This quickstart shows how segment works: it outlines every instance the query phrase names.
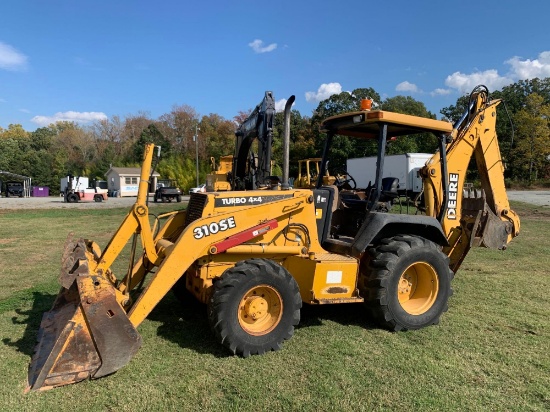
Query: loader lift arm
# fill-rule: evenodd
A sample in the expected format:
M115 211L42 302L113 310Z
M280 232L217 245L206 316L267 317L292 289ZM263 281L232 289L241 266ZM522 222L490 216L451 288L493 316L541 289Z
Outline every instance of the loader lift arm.
M157 262L158 256L154 246L152 231L150 225L148 218L148 213L147 200L151 167L155 147L152 143L145 146L143 164L141 171L138 193L136 201L131 210L123 221L103 252L96 266L91 267L92 270L107 270L119 255L123 248L132 236L138 234L141 236L142 246L149 261L153 264Z
M38 341L29 369L27 390L40 390L79 381L91 377L101 377L114 372L127 363L141 346L141 338L127 317L125 307L130 304L127 285L131 283L131 266L126 276L127 282L119 282L111 271L110 266L120 254L130 238L134 236L132 244L132 257L135 252L137 234L141 235L142 246L149 262L156 263L159 257L155 249L152 232L148 219L147 198L152 160L155 146L149 143L145 148L138 195L134 205L102 253L98 245L84 239L74 240L70 234L65 245L60 280L62 287L50 311L45 313L41 322Z

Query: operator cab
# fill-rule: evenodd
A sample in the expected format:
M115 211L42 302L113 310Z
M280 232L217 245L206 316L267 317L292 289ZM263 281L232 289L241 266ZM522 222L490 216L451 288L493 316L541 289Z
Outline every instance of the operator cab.
M319 233L323 245L327 250L354 255L353 251L361 235L367 228L366 220L372 224L372 215L390 211L393 203L398 197L399 178L383 175L387 146L401 137L415 135L415 138L433 140L433 150L437 149L442 153L440 165L433 165L429 173L440 173L443 177L443 187L447 188L446 175L447 168L445 152L447 140L453 129L453 125L448 122L379 110L365 110L330 117L323 121L320 128L327 136L315 191L316 210L323 215L322 219L317 215ZM335 143L340 143L337 136L348 136L355 148L362 148L365 156L375 155L377 160L375 178L365 187L357 187L350 189L338 190L333 186L323 186L322 176L325 174L327 162L338 165L346 160L334 158L337 151L332 148ZM385 218L397 223L397 216ZM355 184L355 180L349 173L346 177ZM417 216L420 220L428 218L427 216ZM432 216L428 219L435 221ZM403 222L407 221L403 215Z

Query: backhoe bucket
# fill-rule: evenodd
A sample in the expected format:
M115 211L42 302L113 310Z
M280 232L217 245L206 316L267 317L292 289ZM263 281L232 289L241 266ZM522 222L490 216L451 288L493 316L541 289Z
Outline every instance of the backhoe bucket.
M89 269L91 263L98 259L97 248L93 243L80 239L75 242L69 234L63 255L60 281L62 288L50 311L43 315L38 335L38 342L29 369L27 390L43 390L80 381L89 378L96 378L110 374L127 364L141 346L141 338L116 299L115 288L105 273L92 273Z

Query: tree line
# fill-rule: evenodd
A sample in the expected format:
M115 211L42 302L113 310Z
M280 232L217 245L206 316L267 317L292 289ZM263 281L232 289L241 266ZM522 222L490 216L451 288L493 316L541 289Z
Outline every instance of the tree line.
M162 157L156 169L163 178L174 179L185 191L196 184L195 156L198 148L201 182L210 170L210 159L233 153L235 142L234 131L251 111L239 112L232 120L213 113L201 117L191 105L173 106L172 111L154 119L145 112L123 118L116 116L84 126L71 122L60 122L28 132L19 124L10 124L7 129L0 128L0 170L31 177L34 186L48 186L54 195L59 189L60 178L71 175L102 179L110 167L140 167L144 143L151 142L162 146ZM519 81L492 92L491 98L503 99L504 103L498 106L497 131L506 168L506 179L534 184L550 177L550 78ZM297 175L297 160L320 156L325 137L318 127L325 118L348 111L358 110L362 98L371 98L380 109L435 119L436 115L427 110L423 103L409 96L397 96L384 99L372 88L357 88L350 93L344 92L322 101L310 116L303 116L297 109L291 112L291 176ZM375 143L358 143L338 135L333 143L331 168L344 168L346 158L370 156L377 154ZM435 137L428 134L422 138L402 137L388 145L388 154L423 152L432 154L438 146ZM283 113L276 113L273 148L274 174L280 174L282 154ZM440 113L452 123L461 117L468 103L468 96L461 96L455 104L442 109ZM198 140L193 139L198 132Z

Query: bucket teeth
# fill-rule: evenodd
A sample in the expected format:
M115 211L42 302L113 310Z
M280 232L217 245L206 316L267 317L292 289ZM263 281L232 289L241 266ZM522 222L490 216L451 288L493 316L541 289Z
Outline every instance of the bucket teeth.
M61 284L64 288L69 289L77 276L89 275L88 266L88 262L86 254L86 243L82 238L77 241L73 241L73 235L71 232L66 241L63 256L62 255L61 270L59 280Z

